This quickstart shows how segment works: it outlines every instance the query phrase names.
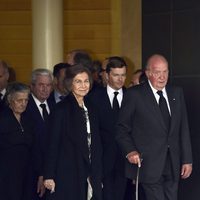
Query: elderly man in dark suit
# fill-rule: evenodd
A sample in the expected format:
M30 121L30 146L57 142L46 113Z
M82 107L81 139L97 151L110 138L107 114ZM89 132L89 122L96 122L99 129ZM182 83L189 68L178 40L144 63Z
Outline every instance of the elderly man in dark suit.
M100 131L103 148L103 200L123 200L125 193L127 181L124 174L124 164L125 160L122 156L119 150L115 140L115 134L116 132L115 127L118 114L121 104L123 97L125 91L123 85L124 87L126 76L127 66L123 58L115 56L108 58L108 62L106 68L106 74L108 83L107 87L94 91L91 95L91 99L95 104L99 115L100 125Z
M178 87L167 85L169 69L167 60L162 55L153 55L148 60L145 72L148 79L147 83L142 84L129 89L126 93L122 106L117 125L117 134L116 138L122 150L124 155L127 159L126 166L126 175L134 180L136 172L136 166L140 167L140 180L146 194L146 200L176 200L177 198L178 183L179 177L184 179L189 177L192 171L192 157L189 130L185 104L182 90ZM142 164L141 162L141 158L143 158Z
M52 73L47 69L40 68L36 69L32 72L30 89L31 87L31 94L29 97L29 101L27 107L26 112L30 117L31 115L32 120L34 123L34 134L36 134L36 147L34 153L35 154L33 178L35 183L34 186L35 194L37 189L38 196L34 194L33 200L39 199L38 195L39 196L42 197L44 193L45 189L43 183L43 166L45 150L47 138L48 116L53 109L54 105L53 103L48 100L49 97L52 90L53 78Z

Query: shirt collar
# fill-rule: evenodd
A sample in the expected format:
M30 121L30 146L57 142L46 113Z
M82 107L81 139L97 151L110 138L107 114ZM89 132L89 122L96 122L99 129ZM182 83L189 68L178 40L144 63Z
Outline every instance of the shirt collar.
M108 85L107 86L107 90L108 94L114 94L115 91L119 92L119 95L122 95L123 91L121 87L119 90L115 90Z
M5 87L0 93L3 95L4 98L6 91Z
M158 95L157 92L158 90L154 88L149 80L148 81L150 86L154 94L154 95ZM162 89L163 95L167 95L166 91L166 87L165 87Z
M38 107L41 105L39 104L46 104L47 106L47 101L45 100L44 102L40 102L34 95L33 93L32 96L35 102Z

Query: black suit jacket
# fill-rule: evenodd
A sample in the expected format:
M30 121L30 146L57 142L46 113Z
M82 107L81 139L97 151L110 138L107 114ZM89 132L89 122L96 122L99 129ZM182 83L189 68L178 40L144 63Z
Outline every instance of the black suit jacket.
M54 104L55 106L56 102L54 94L54 89L50 94L49 99L48 97L48 101L49 101L53 104Z
M89 97L92 101L96 108L98 113L99 121L100 133L102 142L103 150L103 168L104 176L106 176L112 172L115 169L124 173L124 159L115 140L116 128L115 130L117 118L118 117L115 112L114 113L107 93L107 89L106 87L94 91L90 97ZM123 88L123 93L125 92L125 88Z
M33 98L30 94L28 104L25 112L27 115L31 117L33 124L33 131L35 135L35 144L34 155L35 159L34 162L34 167L37 172L38 175L42 175L43 171L43 167L45 150L47 144L46 144L48 136L48 130L47 132L48 123L44 122L44 121ZM48 101L47 102L50 110L50 114L52 112L55 105L52 102Z
M0 112L4 112L2 111L7 107L5 97L5 95L1 101L0 99Z
M152 183L158 181L162 173L168 149L169 151L172 162L172 167L175 180L178 180L180 173L180 168L183 163L192 163L192 157L189 131L186 110L183 93L181 89L177 87L167 86L166 89L171 111L171 126L169 132L168 132L163 120L157 103L153 93L148 83L131 88L127 91L120 111L119 120L117 126L117 134L116 138L125 156L132 151L137 151L142 154L143 160L140 172L140 178L141 182ZM135 165L130 164L127 160L126 165L126 175L131 178L134 178L135 174Z
M52 194L49 194L49 199L63 200L68 199L68 200L81 199L86 200L86 194L87 190L86 183L87 177L90 176L91 182L93 189L93 198L97 200L101 199L101 160L101 155L102 153L97 118L95 114L95 110L88 101L84 101L88 111L90 123L92 140L91 149L91 165L89 161L89 155L87 139L87 132L83 109L79 107L78 103L73 95L69 94L64 100L58 103L50 119L51 122L49 131L50 135L47 154L46 152L45 173L45 179L54 179L56 186L56 192Z

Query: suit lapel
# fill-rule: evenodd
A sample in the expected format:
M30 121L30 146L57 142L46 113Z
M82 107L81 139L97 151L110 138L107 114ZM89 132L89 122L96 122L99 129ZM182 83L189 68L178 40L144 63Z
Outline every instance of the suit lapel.
M89 165L89 154L87 140L87 131L84 117L83 116L84 113L78 105L78 104L75 98L70 93L70 97L69 95L68 98L70 102L70 116L68 115L69 118L71 123L69 125L69 135L70 137L75 143L80 150L83 155L84 158ZM68 110L67 112L69 112Z
M30 108L32 115L36 116L33 118L37 119L41 119L39 120L43 121L43 119L37 106L32 96L33 95L30 95L29 100Z
M103 91L103 95L101 96L105 99L102 99L102 102L105 102L105 106L111 110L112 108L112 107L107 91L106 87Z
M107 90L105 87L102 91L102 94L98 97L102 99L102 103L105 102L105 106L111 110L112 112L112 106L108 95ZM123 96L126 91L126 88L124 87L122 88L123 92Z
M174 128L175 123L176 119L175 121L176 115L174 114L178 112L174 111L176 110L176 105L175 107L176 101L175 95L172 88L172 87L167 86L166 89L168 97L169 105L170 105L171 117L171 122L170 129L169 133L173 132L172 131L173 126Z

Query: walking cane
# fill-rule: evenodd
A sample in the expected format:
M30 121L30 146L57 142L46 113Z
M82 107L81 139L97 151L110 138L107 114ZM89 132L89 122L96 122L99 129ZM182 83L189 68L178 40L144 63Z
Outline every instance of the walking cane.
M141 165L143 159L141 157L140 159L140 163L138 163L137 171L136 178L136 184L135 182L136 189L135 196L136 198L134 199L139 200L139 196L138 198L139 194L138 196L139 190L139 176Z

